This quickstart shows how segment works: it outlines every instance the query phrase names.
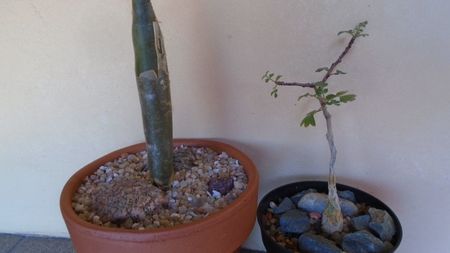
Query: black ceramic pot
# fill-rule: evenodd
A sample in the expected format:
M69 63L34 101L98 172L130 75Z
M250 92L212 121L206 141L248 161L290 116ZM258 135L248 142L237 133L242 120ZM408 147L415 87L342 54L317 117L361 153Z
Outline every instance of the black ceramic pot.
M328 187L327 182L321 181L303 181L281 186L267 193L260 202L257 211L257 217L261 232L263 243L268 253L292 253L290 250L285 248L272 239L269 234L265 231L264 226L263 217L269 207L269 203L272 201L277 202L285 197L289 197L297 193L311 188L315 189L319 192L328 192ZM339 191L349 190L353 192L358 203L365 203L372 207L385 210L390 214L394 221L396 229L396 233L393 238L392 243L394 247L394 252L400 244L402 237L402 228L399 219L389 207L381 201L373 196L367 193L349 186L340 184L336 184Z

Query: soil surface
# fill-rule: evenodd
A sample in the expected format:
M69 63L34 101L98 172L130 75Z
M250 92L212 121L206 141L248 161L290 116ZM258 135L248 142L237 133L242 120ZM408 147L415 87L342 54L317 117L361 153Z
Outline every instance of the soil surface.
M103 165L93 174L85 178L72 200L72 205L79 217L91 223L102 226L141 230L153 228L170 227L180 224L189 223L207 216L225 207L231 203L246 189L248 180L242 165L235 159L224 153L218 153L209 148L184 146L174 147L174 159L175 173L171 188L167 191L162 191L151 183L152 179L149 171L146 167L148 154L144 151L134 154L122 154L120 158Z

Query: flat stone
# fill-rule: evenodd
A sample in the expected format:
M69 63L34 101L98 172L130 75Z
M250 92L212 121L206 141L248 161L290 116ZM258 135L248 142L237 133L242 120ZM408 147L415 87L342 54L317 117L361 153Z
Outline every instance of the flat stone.
M353 216L357 214L358 212L358 207L352 202L348 200L344 199L340 199L340 205L342 213L345 216Z
M379 237L381 240L386 241L390 241L395 234L396 233L395 228L394 222L392 218L386 211L374 208L369 208L368 212L371 218L371 220L369 224L369 228L375 232Z
M216 191L223 195L225 195L233 189L234 185L234 183L233 178L229 177L225 178L213 178L209 181L208 186L208 190L211 194L214 191Z
M348 200L354 203L356 203L356 198L353 192L349 190L344 190L346 191L338 191L337 193L339 197L339 198Z
M286 212L287 211L295 208L295 206L291 199L287 197L285 197L281 203L277 206L273 208L273 213L277 214L281 214Z
M309 218L307 214L297 209L293 209L288 211L281 215L280 220L280 230L285 233L294 233L299 234L304 232L310 229L310 222Z
M322 214L326 207L328 202L328 196L323 193L316 193L308 193L303 196L298 203L298 208L302 209L308 212L317 212ZM358 211L357 206L352 202L348 200L344 199L340 199L340 205L342 212L344 216L354 216Z
M342 246L346 253L385 253L385 246L383 242L379 239L367 231L359 231L345 235L342 242Z
M297 193L290 197L293 203L298 204L299 200L306 194L308 193L317 192L317 190L312 188L309 189L305 190L304 190L298 193Z
M327 239L322 236L308 233L304 233L306 234L301 235L298 240L298 245L301 252L308 253L341 253L342 251L335 245L333 241Z
M317 212L322 214L324 210L326 207L328 201L328 197L326 194L322 193L316 193L312 192L304 195L298 202L297 206L301 209L305 210L308 212Z
M371 219L369 215L361 215L363 216L358 216L351 219L351 222L353 226L356 230L364 230L368 229L370 220Z

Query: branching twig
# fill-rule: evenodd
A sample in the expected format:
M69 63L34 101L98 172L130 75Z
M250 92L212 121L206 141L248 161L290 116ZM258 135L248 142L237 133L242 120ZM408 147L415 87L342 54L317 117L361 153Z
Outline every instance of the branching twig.
M276 81L275 84L281 86L298 86L306 88L312 88L316 87L317 83L304 83L292 82L288 83L286 82Z
M307 88L314 88L321 84L326 83L326 82L331 76L333 72L336 68L342 61L342 60L347 54L349 52L355 41L358 36L354 34L344 50L340 55L336 61L332 63L330 67L324 76L321 81L317 82L307 83L289 82L275 81L275 84L281 86L297 86Z

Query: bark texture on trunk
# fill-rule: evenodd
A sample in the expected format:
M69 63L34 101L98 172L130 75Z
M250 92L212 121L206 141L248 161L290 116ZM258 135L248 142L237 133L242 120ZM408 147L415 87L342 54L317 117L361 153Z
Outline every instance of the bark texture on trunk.
M155 184L162 188L169 188L173 176L172 115L170 92L170 85L165 51L163 38L150 0L132 0L133 14L133 23L132 27L135 56L135 64L136 76L141 107L148 154L148 166Z
M343 216L341 210L337 193L336 183L335 164L337 152L334 142L334 137L332 127L331 115L328 111L328 109L325 103L321 102L321 109L323 113L326 120L327 131L326 137L329 145L330 151L329 175L328 182L328 201L326 209L324 210L322 222L322 229L326 232L330 234L335 232L342 231L343 227Z

